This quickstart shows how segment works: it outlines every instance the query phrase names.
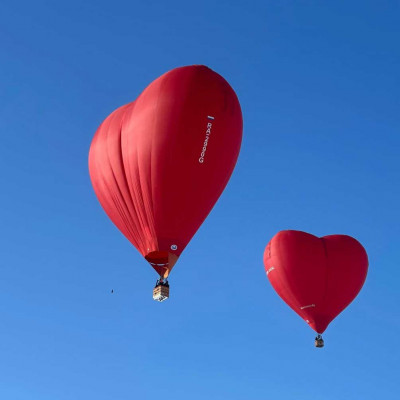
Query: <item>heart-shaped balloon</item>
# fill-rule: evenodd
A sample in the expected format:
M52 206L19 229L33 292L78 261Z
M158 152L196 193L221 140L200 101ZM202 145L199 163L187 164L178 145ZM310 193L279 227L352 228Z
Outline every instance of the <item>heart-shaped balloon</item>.
M368 267L368 259L366 251L356 239L346 235L330 235L319 238L311 234L299 231L288 230L279 232L268 244L264 253L264 264L268 279L280 297L318 333L323 333L331 321L350 304L360 291L366 278Z
M195 65L171 70L155 80L141 93L135 101L119 108L107 117L98 129L92 142L89 155L89 168L93 187L102 206L112 221L146 259L162 278L166 278L180 255L215 204L225 187L233 171L240 149L242 134L242 114L236 94L224 78L205 66Z

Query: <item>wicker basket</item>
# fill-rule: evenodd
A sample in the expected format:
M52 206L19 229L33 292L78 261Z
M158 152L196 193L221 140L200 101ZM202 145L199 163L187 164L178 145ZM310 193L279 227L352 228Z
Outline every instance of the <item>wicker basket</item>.
M318 339L315 339L315 347L320 348L324 347L324 342L322 338Z
M153 299L157 301L161 302L169 298L169 286L164 285L162 284L158 284L153 290Z

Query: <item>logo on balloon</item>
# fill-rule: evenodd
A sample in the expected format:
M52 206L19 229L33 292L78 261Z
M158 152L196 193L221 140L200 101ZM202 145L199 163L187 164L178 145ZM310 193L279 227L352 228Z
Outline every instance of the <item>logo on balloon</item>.
M206 135L203 145L199 160L199 163L204 163L204 159L207 148L210 135L211 134L212 122L208 122L207 124ZM214 117L210 116L206 117L210 120L214 120Z
M276 268L272 267L274 266L271 267L266 271L267 275Z
M300 307L301 310L312 307L313 307L317 306L315 304L312 304L308 305Z

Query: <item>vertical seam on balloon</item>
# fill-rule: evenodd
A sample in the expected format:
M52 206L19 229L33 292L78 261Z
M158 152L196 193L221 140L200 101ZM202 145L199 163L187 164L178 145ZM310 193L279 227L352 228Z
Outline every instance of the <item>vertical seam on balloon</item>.
M324 294L321 303L321 309L324 309L328 290L329 274L328 254L327 248L325 243L324 238L320 238L323 244L324 251L325 255L325 264L326 268L325 281L325 285Z
M119 139L119 146L118 146L120 158L119 159L121 163L121 170L123 173L123 178L128 194L129 198L129 202L125 200L124 195L122 197L127 208L128 212L131 222L131 226L134 230L133 235L137 237L139 241L141 240L140 236L140 232L138 228L135 223L132 213L136 214L135 209L131 207L133 204L129 189L129 187L123 163L122 144L122 124L127 111L126 109L120 121L119 134L120 132ZM140 248L140 244L135 240L137 244L136 247Z
M121 119L120 124L120 134L119 149L121 156L120 158L122 163L121 168L123 172L124 181L127 189L131 207L128 207L129 214L131 218L133 226L135 230L135 236L138 250L143 252L143 250L146 245L143 240L139 227L135 222L138 218L138 214L135 208L134 201L133 201L127 177L123 160L122 141L122 127L127 110L125 112ZM136 217L137 218L133 218L133 212ZM131 107L134 108L134 102Z
M109 192L120 217L122 222L125 226L126 230L129 235L128 239L136 246L139 245L135 239L135 233L132 229L132 225L127 217L126 213L121 203L119 198L112 189L108 184L107 184L103 174L102 178L104 183L108 189ZM114 183L121 198L123 198L120 188L113 169L109 154L108 138L109 136L109 128L105 132L105 146L108 163L107 163L111 171L113 177ZM126 202L125 205L126 208Z
M142 253L144 256L148 253L148 249L157 246L157 241L155 238L154 230L150 225L149 221L147 217L147 212L143 198L142 187L140 173L139 159L138 154L138 150L137 146L131 148L131 150L136 152L137 174L135 178L138 178L133 180L133 176L131 168L130 158L126 157L127 162L128 166L128 170L130 179L127 179L130 193L133 201L138 218L138 221L141 227L142 233L143 250ZM148 230L151 230L150 234L151 236L149 239L146 234ZM130 136L128 136L127 138L128 146L126 147L130 148L129 142Z
M120 218L120 222L127 228L126 224L121 213L117 203L115 200L115 196L110 186L109 186L102 170L101 168L102 167L98 168L100 177L103 184L107 189L108 193L110 194L112 202L116 208L118 212L118 214ZM108 203L108 202L104 197L103 200L104 201ZM127 230L129 234L129 229L127 229Z
M150 203L150 217L152 225L152 233L155 239L158 251L160 251L160 246L158 240L158 236L156 231L154 210L153 191L152 171L153 171L152 165L153 163L153 148L154 136L153 134L151 139L150 154L150 189L149 193ZM161 93L163 88L166 84L167 79L169 79L168 76L163 78L160 84L157 95L157 99L155 103L155 109L157 110L159 105ZM170 270L169 256L167 256L167 261L166 265L161 269L162 273L159 275L165 276L166 273L169 274ZM156 111L153 115L153 131L158 128L158 114ZM169 251L166 248L165 251ZM160 273L159 271L156 272Z
M109 150L109 140L108 142L109 134L109 130L107 130L106 135L106 152L109 164L115 185L117 190L117 195L114 194L114 202L130 236L129 240L137 247L139 243L137 242L135 233L135 229L128 205L124 197L118 181L116 177L112 162L111 161ZM120 132L119 145L121 142L121 120L120 123Z
M133 218L129 218L130 215L129 210L124 198L119 184L115 174L114 171L110 158L109 154L108 139L108 131L107 133L107 147L106 145L107 153L107 157L108 157L111 170L115 183L115 185L117 189L120 196L116 196L116 200L119 204L121 217L122 217L129 233L132 237L132 239L135 245L139 244L136 242L135 238L135 232L131 230L133 227L129 220ZM120 124L120 134L119 143L121 143L121 121ZM122 205L119 197L120 197L124 200ZM124 204L125 208L123 206ZM128 211L128 213L125 212ZM126 208L127 210L124 209Z
M96 158L95 157L96 169L95 169L101 181L103 186L107 188L107 191L110 195L111 199L111 203L115 203L113 204L118 208L115 202L112 191L107 182L105 178L103 168L103 164L98 162L100 161ZM107 198L107 196L103 196L101 195L102 202L106 204L110 204L110 203ZM119 223L123 223L121 224L124 225L124 222L119 212L118 215L120 218ZM100 152L98 151L99 147L97 145L97 141L94 148L93 149L97 148L96 149L96 153ZM98 131L102 133L103 137L104 136L104 132L107 133L107 129L105 129L101 131ZM100 189L100 194L104 191ZM106 144L107 146L107 142L106 140ZM100 146L100 150L101 152L101 148Z
M141 250L139 250L144 257L147 254L149 246L151 247L152 245L146 238L145 229L146 225L143 221L143 216L141 211L141 207L139 207L138 200L137 191L138 193L137 186L133 180L133 176L130 166L131 168L130 158L126 157L128 169L124 168L125 174L125 179L127 183L128 190L136 217L138 224L137 231L138 229L138 236L141 242ZM128 135L126 140L128 150L130 147L130 137L132 136ZM121 153L123 153L122 140L122 125L121 128ZM133 148L137 151L137 147L137 146ZM128 179L128 174L129 176L130 179ZM135 106L133 104L133 109ZM123 161L124 163L124 156Z
M137 186L134 181L132 175L130 159L129 157L123 158L123 163L127 162L126 163L127 169L124 164L124 170L128 172L124 175L126 175L126 179L128 186L129 191L136 213L137 219L141 229L142 233L141 235L139 229L139 237L142 244L141 248L141 252L143 256L147 253L148 244L143 234L145 225L141 211L138 202L137 190ZM130 142L129 144L130 135L128 135L126 139L127 143L127 149L130 149ZM122 147L122 126L121 128L121 149ZM137 149L135 146L134 150L137 151Z
M146 182L146 180L143 180L141 176L141 170L139 158L138 153L138 149L136 149L137 155L136 159L137 165L138 178L138 182L135 186L139 189L137 192L141 207L140 209L143 210L142 215L142 220L144 220L145 225L148 230L151 236L151 242L157 242L154 230L154 221L151 214L151 209L149 213L148 201L147 203L148 197L149 197L147 191L146 183L143 184L142 182ZM152 245L156 244L156 248L158 249L158 243L152 243Z
M135 182L136 189L135 193L139 202L140 207L139 208L141 217L141 221L143 225L143 230L146 235L146 228L149 229L149 222L147 216L146 208L144 199L143 198L143 189L141 176L140 169L140 165L138 153L138 149L137 148L135 149L136 153L137 175L138 182ZM147 242L146 240L146 244L147 246Z
M152 173L153 155L153 148L154 134L151 138L150 153L150 179L149 189L146 193L150 204L147 204L146 210L148 215L150 229L157 248L159 251L159 246L157 234L156 230L154 212L153 189ZM167 78L164 77L160 84L157 95L157 99L155 103L155 110L158 110L158 107L160 99L160 95L165 84ZM153 115L153 129L157 129L158 123L158 115L156 111Z

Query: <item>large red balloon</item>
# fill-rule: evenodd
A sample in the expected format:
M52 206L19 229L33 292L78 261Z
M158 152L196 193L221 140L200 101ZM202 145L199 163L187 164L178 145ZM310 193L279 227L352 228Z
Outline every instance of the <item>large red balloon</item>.
M362 245L354 238L344 235L332 235L319 238L313 235L299 231L288 230L279 232L268 244L264 253L264 264L268 279L280 297L318 333L323 333L331 321L352 302L361 289L366 278L368 266L368 257Z
M99 127L92 142L89 155L89 170L95 192L103 208L114 223L162 277L167 277L179 256L213 207L226 185L233 171L240 149L242 134L242 115L237 97L230 85L219 75L207 67L195 65L175 69L163 75L150 84L135 101L116 109Z

